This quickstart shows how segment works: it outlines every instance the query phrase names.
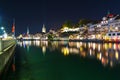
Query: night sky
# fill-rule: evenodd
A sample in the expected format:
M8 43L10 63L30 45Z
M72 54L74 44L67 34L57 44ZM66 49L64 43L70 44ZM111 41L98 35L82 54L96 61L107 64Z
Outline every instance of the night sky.
M66 20L70 20L75 23L79 21L81 18L94 19L100 20L102 17L106 15L108 11L109 11L114 14L120 14L120 0L36 0L0 0L0 26L5 26L6 29L9 33L11 30L12 24L14 17L15 19L16 27L16 34L18 35L21 33L26 33L26 30L28 26L30 29L30 33L34 33L41 32L42 25L45 24L47 29L47 31L51 28L60 28L61 24L65 22Z

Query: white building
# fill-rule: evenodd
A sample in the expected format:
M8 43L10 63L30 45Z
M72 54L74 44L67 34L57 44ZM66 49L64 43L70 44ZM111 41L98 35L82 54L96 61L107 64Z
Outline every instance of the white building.
M105 30L105 28L109 30L107 31L120 31L120 19L116 19L120 16L119 15L115 15L115 16L111 14L108 14L107 17L103 17L102 21L96 25L98 26L96 27L102 28L100 29L104 28Z

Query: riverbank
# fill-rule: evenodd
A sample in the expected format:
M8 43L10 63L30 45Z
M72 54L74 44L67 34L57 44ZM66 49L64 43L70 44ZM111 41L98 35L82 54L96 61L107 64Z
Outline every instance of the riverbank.
M120 43L120 40L114 41L115 40L110 40L96 39L55 39L51 40L45 39L47 40L35 39L21 39L23 40L19 39L17 40L20 41L68 41L72 42L70 41L75 42L89 42L102 43Z

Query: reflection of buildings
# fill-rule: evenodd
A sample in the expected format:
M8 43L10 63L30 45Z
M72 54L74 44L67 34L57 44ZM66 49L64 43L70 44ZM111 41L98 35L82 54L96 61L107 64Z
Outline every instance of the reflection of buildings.
M46 51L46 47L44 46L43 45L42 50L42 51L45 56Z
M42 48L42 51L45 56L46 50L46 49L48 46L48 41L39 41L35 40L37 41L18 41L18 44L22 47L26 48L29 53L30 47L32 45L34 45L38 47Z
M119 59L120 55L119 52L120 54L120 44L114 44L110 43L106 44L108 43L103 44L97 43L88 43L74 42L69 42L69 47L65 47L61 48L62 53L64 53L64 55L75 54L80 54L80 56L84 57L88 57L95 58L101 61L101 62L104 66L109 65L112 67L113 66L119 63L120 61L120 57Z
M100 61L101 61L101 63L105 66L110 65L111 67L117 64L119 64L120 60L120 44L106 43L103 44L99 43L91 43L75 42L59 41L55 41L47 43L49 42L47 41L22 41L24 42L19 42L17 43L21 46L24 46L26 48L28 46L34 45L42 49L43 54L45 55L45 54L48 48L51 51L60 50L65 56L70 55L76 55L76 54L81 56L82 57L87 58L85 57L90 58L95 58Z

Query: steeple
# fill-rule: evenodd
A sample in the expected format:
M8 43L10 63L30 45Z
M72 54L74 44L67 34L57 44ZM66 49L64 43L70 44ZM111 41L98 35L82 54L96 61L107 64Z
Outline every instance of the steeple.
M29 35L29 27L27 27L27 35Z
M111 14L110 13L109 9L107 15Z
M46 33L46 29L44 24L43 23L42 32L45 33Z
M109 18L111 18L115 16L109 12L111 11L108 11L107 16Z
M12 31L14 38L15 36L15 19L13 19Z

